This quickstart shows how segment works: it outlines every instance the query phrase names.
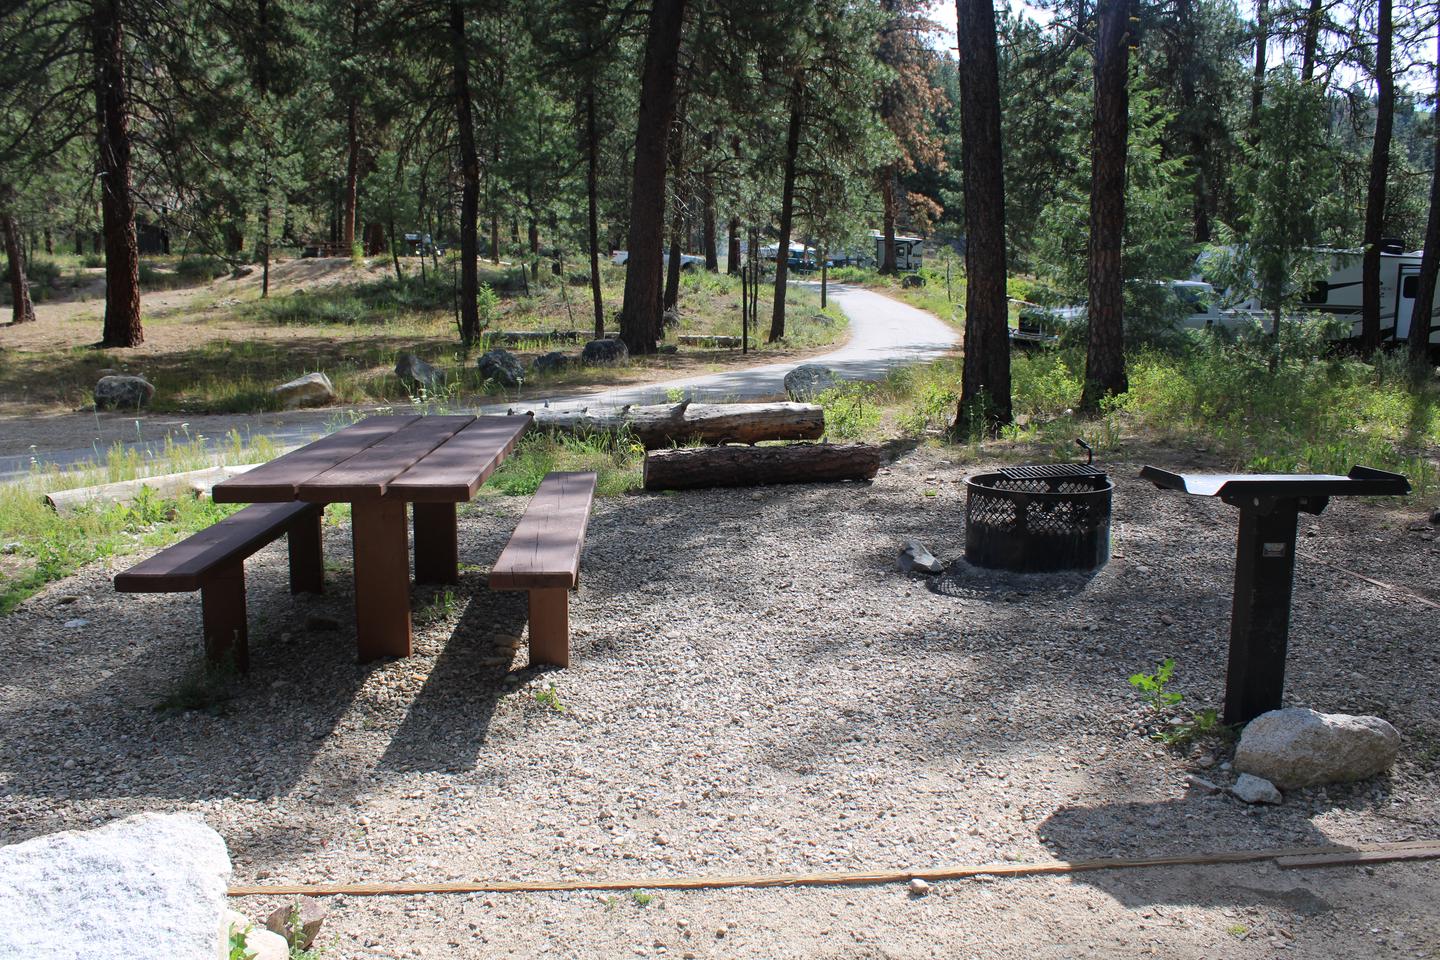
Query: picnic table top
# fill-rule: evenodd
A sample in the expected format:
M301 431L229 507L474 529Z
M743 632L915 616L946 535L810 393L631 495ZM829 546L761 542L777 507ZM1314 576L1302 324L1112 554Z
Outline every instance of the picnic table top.
M279 502L301 500L317 503L348 502L386 498L414 502L467 502L506 456L532 421L532 416L403 416L371 416L213 487L215 502Z

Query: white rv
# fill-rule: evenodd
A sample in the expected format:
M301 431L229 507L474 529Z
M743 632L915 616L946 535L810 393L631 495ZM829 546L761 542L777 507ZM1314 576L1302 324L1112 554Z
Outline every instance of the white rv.
M922 265L924 238L896 234L894 238L895 247L896 269L904 271L919 270ZM875 243L875 260L877 265L884 263L884 235L877 231L870 231Z
M1380 259L1380 333L1382 341L1407 341L1419 282L1421 251L1407 252L1382 252ZM1301 311L1332 315L1351 321L1351 336L1358 338L1361 334L1362 289L1362 253L1358 251L1325 251L1323 255L1330 257L1330 275L1305 293L1299 307ZM1433 328L1440 317L1440 299L1432 305L1431 324ZM1432 330L1430 344L1440 344L1440 331Z

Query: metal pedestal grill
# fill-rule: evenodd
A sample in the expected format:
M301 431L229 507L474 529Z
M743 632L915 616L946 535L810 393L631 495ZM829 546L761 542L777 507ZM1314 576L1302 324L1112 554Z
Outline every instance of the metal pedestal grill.
M1110 526L1113 485L1106 473L1089 462L1015 466L966 478L966 561L975 566L1028 573L1095 569L1104 565L1110 557Z

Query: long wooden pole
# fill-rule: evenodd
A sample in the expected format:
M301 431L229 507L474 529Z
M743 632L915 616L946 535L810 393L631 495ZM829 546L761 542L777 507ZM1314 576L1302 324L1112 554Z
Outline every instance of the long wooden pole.
M982 876L1014 877L1156 867L1240 864L1276 860L1289 867L1323 866L1403 860L1440 858L1440 841L1431 840L1357 845L1353 847L1321 846L1218 852L1147 858L1106 858L1077 861L1050 860L1033 863L992 863L933 869L739 875L707 877L659 877L611 880L465 881L425 883L339 883L236 885L229 887L228 896L367 896L478 893L711 889L859 885L907 882L912 879L935 881Z

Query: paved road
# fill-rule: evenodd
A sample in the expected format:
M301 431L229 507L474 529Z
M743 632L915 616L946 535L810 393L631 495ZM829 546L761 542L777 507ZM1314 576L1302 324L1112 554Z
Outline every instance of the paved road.
M959 337L953 329L930 314L880 294L857 287L831 285L830 295L851 321L851 338L841 349L803 361L789 361L707 375L601 391L481 406L482 413L503 413L508 409L532 409L545 405L552 409L601 408L663 401L677 390L696 400L714 402L768 399L783 396L783 376L800 362L821 363L848 379L876 380L895 367L942 358L957 345ZM102 458L105 451L117 440L145 454L162 446L167 433L177 439L205 435L208 442L224 442L211 434L224 434L236 417L144 415L139 418L107 415L93 419L95 438L90 446L48 449L41 445L24 454L0 456L0 480L14 479L31 469L32 460L64 466ZM246 417L246 429L253 435L265 434L281 446L299 444L324 433L341 421L332 409ZM147 439L128 441L124 437L138 435Z

